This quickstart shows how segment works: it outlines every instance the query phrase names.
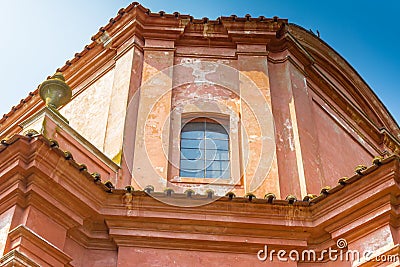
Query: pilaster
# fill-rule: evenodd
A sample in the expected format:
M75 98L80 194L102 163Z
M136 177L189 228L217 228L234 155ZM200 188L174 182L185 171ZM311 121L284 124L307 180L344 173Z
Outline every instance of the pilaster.
M172 82L174 53L174 41L166 40L146 39L144 50L144 57L142 83L140 89L140 100L137 121L135 147L133 163L133 176L140 186L144 187L149 184L153 185L158 190L163 190L167 182L169 138Z
M280 198L277 162L275 154L275 138L274 119L272 113L272 108L270 88L270 80L268 70L268 54L265 44L252 45L248 44L237 44L238 66L240 77L241 122L245 130L242 134L242 148L245 166L245 186L246 192L254 192L258 190L260 195L270 192L274 193Z

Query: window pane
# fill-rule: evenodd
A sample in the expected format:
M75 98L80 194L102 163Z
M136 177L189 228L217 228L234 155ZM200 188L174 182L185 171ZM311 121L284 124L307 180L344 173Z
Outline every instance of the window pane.
M227 170L223 171L221 177L219 178L229 179L230 177L230 169L228 168Z
M205 154L206 154L206 159L209 160L229 160L229 152L224 150L207 150Z
M189 123L188 123L182 128L181 133L181 138L196 139L202 139L204 138L205 128L205 123L203 122L191 122Z
M204 141L201 139L181 139L181 148L191 148L200 149L204 149Z
M188 159L192 160L204 158L204 150L194 149L182 148L181 151L181 159Z
M226 129L221 124L204 121L202 122L189 122L182 128L181 135L181 149L180 172L180 176L184 177L201 178L230 178L229 147L229 136Z
M228 138L228 134L226 130L222 125L214 123L206 123L206 135L205 133L206 138L215 139L223 139L227 140Z
M218 140L206 139L205 141L206 145L205 147L207 150L212 149L224 150L227 151L228 149L229 144L228 140Z
M218 178L229 179L230 177L230 172L228 171L206 171L206 178Z
M204 178L204 171L190 171L180 170L180 176L183 177L200 178Z
M220 178L222 176L222 172L220 171L206 171L206 178Z
M228 169L229 165L229 161L206 161L206 167L208 172L208 170L212 171L216 171L218 170L223 171L227 169Z
M204 170L204 164L205 164L204 160L187 160L181 159L180 165L180 169L187 170Z

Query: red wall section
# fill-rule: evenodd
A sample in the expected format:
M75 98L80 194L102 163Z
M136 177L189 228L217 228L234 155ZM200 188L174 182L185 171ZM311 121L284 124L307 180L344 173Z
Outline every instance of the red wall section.
M347 125L340 119L338 115L329 110L326 106L323 107L315 102L313 104L318 136L320 152L320 157L323 169L320 183L331 186L336 185L339 179L344 176L353 176L355 167L360 164L369 165L374 155L372 155L364 149L360 142L362 142L361 136L357 138L357 134ZM314 179L318 179L316 176Z
M256 252L254 255L248 254L224 253L197 251L189 251L146 248L120 248L118 255L118 266L178 266L244 266L251 266L255 267L260 266L272 266L269 261L263 262L258 260ZM277 262L273 261L273 266L279 267L280 266L297 266L297 263L293 262Z

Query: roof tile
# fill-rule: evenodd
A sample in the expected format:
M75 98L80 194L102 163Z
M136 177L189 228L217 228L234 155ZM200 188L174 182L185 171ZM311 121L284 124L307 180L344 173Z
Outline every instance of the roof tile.
M41 135L29 136L25 136L17 134L8 139L4 139L0 141L0 153L8 147L15 143L19 139L31 140L34 138L41 140L61 156L65 158L68 162L80 172L99 186L105 191L111 193L122 193L126 192L128 186L123 189L115 189L111 182L109 180L102 184L100 174L95 172L91 174L88 173L86 165L77 163L73 158L73 156L70 152L61 150L58 146L58 143ZM264 199L256 199L252 192L243 197L238 197L232 192L228 192L225 197L228 200L236 202L266 203L280 205L296 205L305 206L312 205L318 202L342 189L345 185L339 184L333 188L325 187L321 189L321 193L319 196L313 195L308 195L302 200L297 200L296 196L290 195L284 200L276 200L275 195L271 193L265 195ZM364 174L368 174L379 168L380 166L392 161L393 158L400 158L394 155L394 156L385 159L381 159L381 164L378 166L374 165L364 170ZM188 196L188 193L174 193L172 189L166 188L164 191L167 197L172 197L175 195L179 197L184 195ZM346 185L354 182L364 177L356 174L350 178L346 178ZM146 186L145 190L134 191L150 194L154 193L154 187L150 186ZM209 197L210 193L208 191L206 196ZM191 198L194 194L190 194Z

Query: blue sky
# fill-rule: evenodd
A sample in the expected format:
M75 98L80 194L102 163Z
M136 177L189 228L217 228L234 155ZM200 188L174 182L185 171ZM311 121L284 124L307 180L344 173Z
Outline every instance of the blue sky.
M400 88L396 79L400 76L400 59L399 50L400 32L397 26L400 1L395 0L381 1L353 1L345 0L328 1L300 0L224 1L211 0L191 1L172 0L168 1L156 0L148 0L139 2L154 12L163 10L169 13L176 11L199 18L206 17L214 19L222 15L227 16L234 14L242 16L248 13L254 16L279 17L284 18L305 28L319 31L322 39L342 55L360 74L380 98L398 122L400 122ZM0 16L2 20L2 31L0 41L0 57L2 61L0 65L0 116L7 112L48 76L52 74L77 52L81 51L85 45L91 42L90 37L96 33L99 27L107 24L109 19L115 16L119 9L128 5L132 1L116 0L109 1L79 0L60 1L46 0L18 0L12 1L0 0Z

